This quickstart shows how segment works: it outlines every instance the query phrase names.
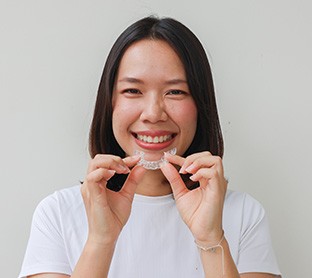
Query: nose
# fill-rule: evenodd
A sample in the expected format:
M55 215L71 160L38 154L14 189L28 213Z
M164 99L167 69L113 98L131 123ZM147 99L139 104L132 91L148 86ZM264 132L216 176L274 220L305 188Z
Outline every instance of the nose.
M166 112L166 106L163 99L160 97L156 95L151 94L148 98L145 99L140 118L141 118L142 121L147 121L153 123L155 123L159 121L166 121L168 117L167 113Z

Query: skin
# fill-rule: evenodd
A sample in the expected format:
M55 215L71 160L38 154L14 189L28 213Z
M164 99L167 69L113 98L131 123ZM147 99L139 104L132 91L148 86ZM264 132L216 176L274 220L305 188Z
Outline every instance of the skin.
M196 130L197 112L196 106L189 90L183 65L177 55L167 43L159 41L147 40L143 40L129 47L121 61L115 84L113 95L113 128L114 134L118 142L125 152L129 155L133 154L135 150L145 151L148 160L158 160L163 154L163 152L176 147L179 155L183 154L191 143ZM150 171L144 176L144 180L139 184L136 192L143 195L156 196L169 194L172 190L169 184L160 171ZM156 151L153 148L156 144L147 144L143 145L137 142L133 134L163 134L164 132L175 136L168 146ZM162 181L160 186L156 181Z
M111 155L98 155L90 161L87 175L81 189L87 213L89 229L88 238L84 249L71 277L107 277L116 242L121 231L129 218L134 194L136 193L149 196L160 196L173 192L177 208L182 218L199 244L208 246L219 242L222 235L222 215L227 183L224 177L222 159L207 152L196 153L185 158L181 157L193 140L196 128L197 112L193 98L189 91L183 66L179 58L170 46L165 42L154 40L142 40L130 46L122 59L116 80L113 95L113 130L118 143L129 156L124 159ZM168 163L158 171L147 170L140 166L135 166L140 158L136 156L131 156L135 150L144 150L149 156L150 160L155 159L173 147L177 147L177 155L165 155ZM224 263L225 273L224 277L267 278L276 276L264 273L248 273L239 275L230 253L229 247L226 239L221 242L224 249ZM222 268L220 257L222 252L218 249L216 253L199 251L206 277L220 277ZM159 151L153 143L139 142L134 135L138 133L153 135L170 134L175 135ZM117 192L110 191L106 187L107 181L116 173L130 173L121 191ZM191 179L200 183L200 187L191 191L187 189L179 174L178 170L182 173L192 173ZM70 276L61 274L45 273L29 277L46 278L62 278Z

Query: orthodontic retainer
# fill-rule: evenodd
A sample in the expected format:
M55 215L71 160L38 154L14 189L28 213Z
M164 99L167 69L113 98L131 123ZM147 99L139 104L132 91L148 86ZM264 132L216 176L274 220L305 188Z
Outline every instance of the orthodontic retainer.
M136 164L142 166L146 169L151 170L155 170L160 169L163 164L168 162L164 157L164 156L159 160L153 161L149 161L144 159L145 154L143 151L139 151L135 150L134 155L140 155L141 157L140 161ZM178 149L174 148L166 152L172 155L175 155L177 150Z

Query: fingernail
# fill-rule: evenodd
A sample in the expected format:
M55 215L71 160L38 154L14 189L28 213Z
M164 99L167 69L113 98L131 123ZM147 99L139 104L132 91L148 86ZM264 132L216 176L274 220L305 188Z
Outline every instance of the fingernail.
M180 174L186 174L186 173L183 166L182 166L179 171Z
M118 167L121 171L125 173L129 173L130 171L130 169L124 166L119 164Z
M112 177L116 172L115 170L107 170L108 174Z
M164 167L167 163L168 165L168 161L165 160L161 162L160 161L159 166L160 168Z
M186 168L185 171L190 173L191 172L195 169L194 165L192 164Z
M130 157L134 160L138 160L141 159L141 155L137 154L139 155L134 155Z

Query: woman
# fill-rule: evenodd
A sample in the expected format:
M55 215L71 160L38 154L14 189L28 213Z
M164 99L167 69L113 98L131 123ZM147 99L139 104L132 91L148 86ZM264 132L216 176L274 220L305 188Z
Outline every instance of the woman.
M48 197L39 204L34 215L31 234L20 277L139 277L221 277L270 278L280 274L271 245L267 221L262 206L248 195L227 190L227 182L224 177L222 164L223 144L216 104L212 76L205 52L195 35L181 23L169 18L160 19L149 17L138 21L126 29L115 42L107 59L99 88L90 135L90 152L92 157L85 180L82 185L62 190Z

